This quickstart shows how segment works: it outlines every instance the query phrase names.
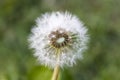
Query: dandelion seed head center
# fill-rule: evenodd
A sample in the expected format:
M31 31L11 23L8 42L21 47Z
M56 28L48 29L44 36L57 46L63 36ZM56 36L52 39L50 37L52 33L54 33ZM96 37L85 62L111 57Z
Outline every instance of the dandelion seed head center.
M53 31L49 34L49 38L51 45L55 47L56 48L61 48L65 46L69 45L69 44L71 40L70 36L69 38L70 35L68 35L68 31L64 31L66 30L59 28L61 29L58 29L54 31Z
M63 43L65 40L65 38L63 37L59 38L56 40L56 43Z

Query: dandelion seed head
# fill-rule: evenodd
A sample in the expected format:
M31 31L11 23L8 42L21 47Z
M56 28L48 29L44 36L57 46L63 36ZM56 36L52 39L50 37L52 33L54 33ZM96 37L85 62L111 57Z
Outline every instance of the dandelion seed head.
M82 59L82 54L87 48L87 43L89 38L87 33L87 29L84 25L82 21L79 20L76 16L71 14L68 12L53 12L51 13L46 13L42 15L43 16L37 18L36 22L36 26L32 28L31 32L32 32L28 40L29 40L30 44L30 48L33 48L35 52L34 55L35 56L37 57L39 62L44 65L49 66L52 68L54 68L57 63L58 65L57 58L58 54L59 56L59 63L60 67L69 66L74 66L72 65L76 64L76 60L79 59L79 60ZM58 53L59 50L59 55Z

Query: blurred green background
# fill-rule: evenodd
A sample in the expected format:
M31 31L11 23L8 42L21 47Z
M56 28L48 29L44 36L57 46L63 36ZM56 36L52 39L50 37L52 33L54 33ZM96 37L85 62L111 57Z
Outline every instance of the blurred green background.
M51 80L52 70L46 67L39 65L34 56L33 58L33 54L32 50L28 49L28 44L27 40L29 33L30 35L30 30L35 24L35 19L42 14L49 11L49 12L54 11L69 11L74 14L78 16L85 24L89 30L90 38L89 48L84 54L84 59L76 63L78 64L71 68L65 68L61 71L60 76L60 80L120 80L120 0L0 0L0 80Z

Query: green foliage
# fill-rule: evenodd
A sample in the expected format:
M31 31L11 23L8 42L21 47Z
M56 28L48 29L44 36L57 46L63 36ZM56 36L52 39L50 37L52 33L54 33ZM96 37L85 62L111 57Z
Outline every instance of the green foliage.
M51 79L52 73L52 71L42 66L38 66L34 68L33 68L29 74L28 79L29 80L46 80Z
M37 63L36 58L32 56L33 52L32 51L28 49L28 44L27 39L30 32L31 27L35 25L35 19L43 13L49 11L57 11L55 10L65 11L67 10L77 15L85 24L88 27L90 36L91 37L89 45L88 44L89 48L84 54L84 59L81 61L77 61L77 65L73 66L75 67L62 69L60 75L60 80L120 80L120 33L120 9L119 11L120 4L120 0L0 0L0 80L50 80L53 71L40 65L38 66L39 63Z

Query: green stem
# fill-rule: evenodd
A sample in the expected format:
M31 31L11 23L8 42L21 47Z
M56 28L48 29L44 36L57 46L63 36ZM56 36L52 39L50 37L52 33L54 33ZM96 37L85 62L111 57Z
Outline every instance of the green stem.
M52 80L58 80L58 79L60 68L59 62L60 58L59 60L60 56L59 58L60 51L61 50L57 49L57 63L54 69L53 76L52 75Z
M52 80L57 80L59 75L59 72L60 68L58 64L57 64L54 69L53 76L52 75Z

